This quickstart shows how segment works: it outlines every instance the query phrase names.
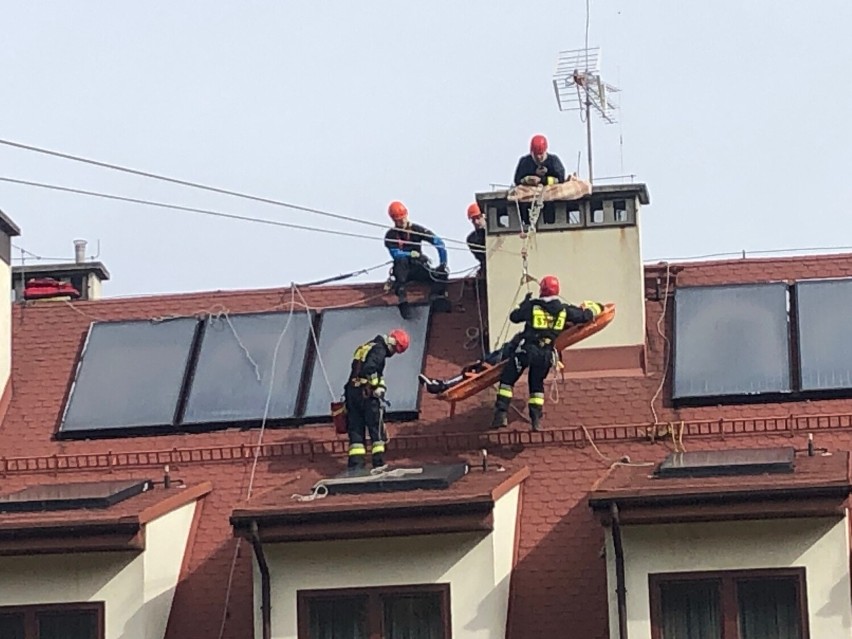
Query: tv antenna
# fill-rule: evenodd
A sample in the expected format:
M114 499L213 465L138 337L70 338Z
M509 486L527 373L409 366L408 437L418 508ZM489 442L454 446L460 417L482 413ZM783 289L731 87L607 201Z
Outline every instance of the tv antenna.
M593 165L591 119L593 110L605 123L611 124L616 122L615 112L619 106L612 101L611 94L619 92L618 88L603 81L599 73L600 47L559 51L556 70L553 76L553 83L559 111L577 111L586 125L587 148L589 183L593 181Z

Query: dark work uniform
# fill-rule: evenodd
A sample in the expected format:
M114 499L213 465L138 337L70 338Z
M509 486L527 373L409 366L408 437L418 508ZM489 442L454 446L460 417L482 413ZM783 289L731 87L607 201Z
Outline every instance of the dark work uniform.
M471 252L478 261L480 265L480 269L484 269L486 256L485 251L485 246L486 232L484 228L476 228L466 237L466 242Z
M537 428L543 413L544 399L544 381L552 365L554 352L553 343L558 334L564 330L571 324L584 324L594 319L593 311L564 303L555 297L536 299L527 298L510 314L509 318L512 323L525 323L520 346L506 365L502 373L494 411L506 413L513 395L513 387L525 369L529 367L529 411L533 427Z
M425 240L434 246L438 252L441 264L446 266L447 254L444 242L431 231L420 225L412 223L406 228L402 229L394 227L388 230L385 237L385 244L394 262L393 266L394 290L402 304L406 300L406 283L413 281L430 283L431 299L443 298L446 293L448 274L444 269L438 270L432 268L427 257L422 254L422 242ZM413 257L412 252L418 253Z
M383 431L380 400L374 393L377 388L386 388L383 376L386 360L391 353L384 337L379 335L357 348L353 356L350 377L344 388L344 394L347 413L349 445L349 468L363 468L366 453L365 440L368 433L371 443L372 463L374 467L382 466L384 462L385 443L383 439Z
M540 166L545 169L545 175L539 176L542 184L548 185L548 178L555 178L556 183L561 183L566 181L566 172L564 167L558 156L548 153L543 163L539 165L535 160L531 154L529 154L520 158L515 172L514 181L515 186L521 184L524 177L538 175L537 170Z

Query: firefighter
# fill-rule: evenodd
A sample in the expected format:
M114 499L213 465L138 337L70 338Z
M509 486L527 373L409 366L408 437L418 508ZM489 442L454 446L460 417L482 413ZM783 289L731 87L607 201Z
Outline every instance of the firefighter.
M514 175L514 184L532 186L543 185L547 186L568 181L572 176L566 176L566 170L557 155L547 153L548 145L546 137L542 135L534 135L530 143L530 154L520 158Z
M446 291L448 278L447 253L443 240L427 228L409 221L407 208L402 202L394 201L389 205L388 213L394 225L385 235L385 245L393 260L394 291L398 298L400 313L404 319L410 319L410 309L407 301L406 286L410 281L426 282L430 284L430 300L435 310L447 312L451 310ZM424 240L434 246L438 253L440 263L436 269L432 267L429 260L422 252L422 244Z
M367 433L371 444L372 467L377 468L384 466L385 445L382 418L382 401L387 390L383 376L386 358L403 353L408 349L410 341L408 333L402 329L394 329L386 335L379 335L357 348L353 356L350 378L344 388L344 393L348 422L347 427L349 440L348 465L349 469L360 469L365 467L365 458L367 451L365 444Z
M475 202L470 204L467 210L467 216L472 224L474 229L466 238L466 243L474 257L476 258L480 265L479 273L484 275L486 254L485 253L485 239L486 235L485 226L485 219L479 208L478 204Z
M519 347L507 363L501 375L492 426L496 428L508 426L507 412L513 395L513 387L525 369L529 368L529 415L533 430L540 430L544 403L544 381L555 359L553 343L557 335L571 324L582 324L591 321L604 309L598 302L585 302L579 307L562 302L558 297L560 286L557 276L549 275L541 279L539 298L533 298L530 292L518 307L509 316L511 323L525 323Z

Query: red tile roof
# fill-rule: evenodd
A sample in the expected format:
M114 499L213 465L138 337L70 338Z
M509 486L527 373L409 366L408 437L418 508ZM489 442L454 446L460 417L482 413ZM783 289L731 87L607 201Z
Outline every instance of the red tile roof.
M804 433L815 432L817 445L835 452L849 450L852 443L852 399L680 408L671 407L663 339L655 330L665 302L667 312L661 327L669 333L671 305L648 288L646 374L549 381L544 433L530 433L527 424L516 417L508 430L487 431L493 393L487 392L461 403L454 418L448 418L448 406L428 396L422 399L421 417L417 422L390 425L389 457L431 462L449 456L470 456L487 447L490 459L514 468L529 467L531 476L524 483L518 562L512 580L510 637L526 637L531 627L541 636L561 636L567 626L578 636L605 636L607 621L605 562L598 554L604 535L588 504L589 491L615 461L627 456L635 462L659 462L678 443L689 449L805 445ZM0 429L0 473L9 489L29 484L101 478L106 471L118 478L145 477L170 464L173 474L192 484L210 480L214 490L204 498L202 513L182 578L175 595L166 639L219 636L225 618L224 638L235 639L251 635L253 610L251 553L242 552L234 562L234 538L228 515L245 505L250 486L256 499L298 474L310 480L344 466L344 442L327 426L266 430L255 469L254 446L260 436L257 429L102 440L62 441L53 440L84 334L92 319L128 319L187 314L225 307L231 312L247 312L287 307L289 290L266 290L127 298L68 304L48 302L12 306L14 394ZM719 261L678 265L669 270L669 286L735 283L817 277L852 276L852 254L820 257ZM475 294L456 281L449 286L456 312L434 316L425 368L433 376L451 375L476 352L464 349L466 329L479 326ZM310 305L394 303L382 296L381 285L319 287L303 291ZM666 267L647 267L645 281L659 282L665 291ZM523 413L523 383L519 384L517 409Z

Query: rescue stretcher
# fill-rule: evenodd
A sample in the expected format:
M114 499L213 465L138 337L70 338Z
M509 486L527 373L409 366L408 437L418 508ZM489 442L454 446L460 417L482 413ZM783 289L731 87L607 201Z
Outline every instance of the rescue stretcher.
M509 360L504 360L493 365L482 363L483 371L465 373L467 378L441 393L435 395L436 398L450 403L450 416L454 416L456 403L471 397L498 382L504 367ZM604 310L590 322L583 324L573 325L560 333L554 341L554 348L559 353L566 348L592 336L602 330L611 323L615 315L615 305L610 303L604 305Z

